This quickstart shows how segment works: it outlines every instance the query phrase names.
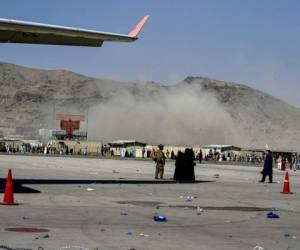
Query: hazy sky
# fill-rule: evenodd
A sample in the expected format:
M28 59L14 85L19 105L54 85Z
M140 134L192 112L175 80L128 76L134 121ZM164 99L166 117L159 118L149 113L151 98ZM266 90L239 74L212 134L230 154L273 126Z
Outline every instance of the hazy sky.
M143 31L140 40L133 44L105 43L102 48L91 48L0 44L0 60L32 67L51 69L65 69L101 78L125 79L123 80L140 79L152 80L165 84L179 81L187 76L204 76L216 79L243 83L264 91L300 107L300 14L300 1L294 0L184 0L180 1L168 0L130 0L126 1L106 0L53 0L49 1L33 0L1 0L0 17L79 27L111 32L126 33L130 31L144 14L150 14L151 18Z

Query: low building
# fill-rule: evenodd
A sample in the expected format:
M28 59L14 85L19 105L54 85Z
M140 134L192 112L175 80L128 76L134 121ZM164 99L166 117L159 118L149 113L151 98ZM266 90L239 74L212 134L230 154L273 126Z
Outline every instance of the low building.
M139 158L146 157L146 152L145 148L147 144L142 142L140 142L133 140L119 140L115 141L112 141L108 143L109 146L111 151L114 153L112 154L116 156L127 157L134 157Z
M83 154L96 155L100 155L101 151L101 148L103 144L101 142L83 141L62 140L52 140L47 143L47 144L53 151L55 153L61 153L65 154L66 152L70 153L70 149L74 154Z

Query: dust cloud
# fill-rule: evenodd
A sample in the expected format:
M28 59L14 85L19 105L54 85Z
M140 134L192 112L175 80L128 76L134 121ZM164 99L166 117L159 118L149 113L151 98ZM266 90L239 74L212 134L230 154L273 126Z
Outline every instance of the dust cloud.
M199 86L184 85L148 87L147 84L137 84L134 88L120 89L111 93L110 98L100 104L90 108L89 113L88 136L90 140L98 140L107 141L121 139L133 139L151 144L188 145L211 144L240 144L238 136L240 134L229 114L224 109L213 95L208 93L204 94Z

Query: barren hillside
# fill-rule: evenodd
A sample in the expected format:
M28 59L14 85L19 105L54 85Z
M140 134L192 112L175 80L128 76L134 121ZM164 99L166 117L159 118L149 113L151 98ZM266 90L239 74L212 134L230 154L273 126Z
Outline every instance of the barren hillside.
M266 143L275 148L300 150L300 109L292 106L267 94L244 85L219 81L198 77L188 77L180 83L170 86L162 86L153 82L120 82L96 79L63 70L48 71L27 68L5 63L0 63L0 84L1 88L0 99L0 129L4 134L13 133L20 133L30 137L36 136L38 128L53 128L53 114L60 111L65 112L82 112L89 111L88 133L90 139L106 140L132 138L153 143L184 144L232 144L253 147L263 147Z

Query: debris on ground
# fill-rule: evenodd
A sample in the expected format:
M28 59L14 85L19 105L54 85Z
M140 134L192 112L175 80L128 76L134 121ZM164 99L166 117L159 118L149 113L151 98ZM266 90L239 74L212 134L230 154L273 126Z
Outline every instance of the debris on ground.
M129 232L128 230L127 235L132 235L133 234L130 230Z
M159 222L167 222L167 218L166 217L161 215L158 215L153 217L154 221Z
M215 178L219 178L221 176L219 174L215 174L214 176Z
M203 211L203 209L202 208L198 206L197 209L197 215L201 215Z
M47 234L42 237L44 238L50 238L49 234Z
M264 248L260 246L256 246L252 249L255 250L264 250Z
M273 212L268 212L270 213L267 213L266 217L271 219L276 218L280 218L279 215Z
M139 236L145 237L149 237L150 235L142 233L140 233Z
M87 191L95 191L95 189L91 188L87 188Z
M180 199L186 199L186 201L191 201L197 198L197 196L179 196Z
M119 172L115 170L114 170L111 172L115 174L119 173L121 172Z
M293 234L292 239L297 240L299 237L295 235L294 236Z
M189 196L188 195L186 200L188 201L188 202L193 200L193 199L192 195L191 197Z
M127 216L129 214L125 212L121 212L120 215L125 216Z

